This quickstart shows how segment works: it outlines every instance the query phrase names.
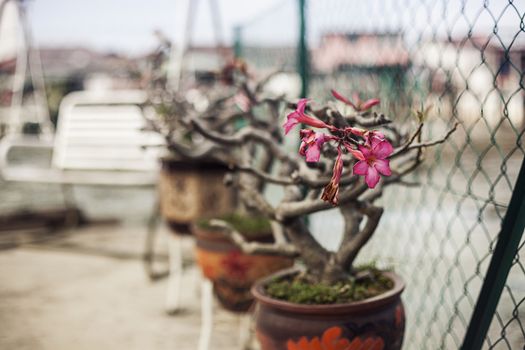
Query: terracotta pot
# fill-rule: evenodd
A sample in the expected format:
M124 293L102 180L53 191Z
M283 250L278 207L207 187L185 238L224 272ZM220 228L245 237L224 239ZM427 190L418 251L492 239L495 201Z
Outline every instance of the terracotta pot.
M396 350L401 349L404 334L405 322L404 308L400 296L404 288L404 283L398 275L388 272L383 273L394 282L394 288L378 296L361 301L344 304L318 305L297 304L271 298L264 294L264 287L271 279L282 276L297 273L297 270L287 270L275 274L257 282L251 290L257 302L255 308L255 322L256 334L263 350L276 350L339 349Z
M158 188L159 192L161 213L171 227L182 233L189 232L189 224L201 217L218 216L232 211L235 206L235 196L233 190L224 184L223 179L228 170L224 164L216 162L207 162L185 161L169 159L161 159L162 165Z
M195 252L197 261L204 276L213 282L215 295L221 304L228 310L235 312L247 312L254 300L250 290L256 280L293 265L293 259L283 257L267 255L248 255L243 253L231 242L229 238L217 231L207 230L194 226L193 233L196 239ZM272 242L272 235L268 233L257 237L254 241Z

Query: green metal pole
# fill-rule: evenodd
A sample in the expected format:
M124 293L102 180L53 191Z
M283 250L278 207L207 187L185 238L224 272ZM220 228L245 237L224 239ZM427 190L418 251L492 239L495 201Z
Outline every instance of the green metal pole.
M493 254L471 319L461 349L464 350L479 350L482 346L494 315L514 259L518 251L519 244L521 240L525 226L525 159L523 160L516 184L506 214L504 218L496 247Z
M307 36L307 27L305 11L306 9L306 0L298 0L299 14L299 38L297 52L298 61L297 64L298 72L301 77L302 84L301 87L301 97L307 97L308 93L309 75L309 66Z
M301 88L300 97L304 98L308 98L309 72L309 62L307 38L306 7L306 0L298 0L299 20L299 37L297 49L297 71L301 78ZM304 219L304 223L309 227L310 221L308 215ZM307 191L306 186L302 190L304 197ZM297 146L299 149L300 140Z
M236 58L241 58L242 56L242 27L240 26L235 26L234 29L234 54Z

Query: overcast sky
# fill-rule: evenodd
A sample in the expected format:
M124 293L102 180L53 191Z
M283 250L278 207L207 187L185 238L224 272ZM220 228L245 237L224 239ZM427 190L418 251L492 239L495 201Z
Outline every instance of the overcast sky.
M498 33L507 43L519 32L518 43L524 34L519 28L520 18L525 12L525 0L515 1L513 6L508 6L508 0L393 0L308 0L309 40L315 45L322 33L328 31L352 32L405 30L407 40L420 40L420 34L429 35L436 31L458 37L464 36L471 27L476 35L491 33L495 23L498 22ZM31 0L29 4L29 13L36 44L43 46L86 46L108 51L140 54L150 50L157 44L152 32L158 29L177 42L181 40L187 12L187 0ZM216 0L220 8L223 32L226 42L231 43L233 25L241 23L249 23L244 32L246 42L294 45L297 39L297 0ZM200 0L194 34L196 43L213 44L214 38L208 0Z
M155 46L155 38L152 34L154 30L159 29L171 38L181 39L184 26L184 21L187 16L187 0L34 0L29 3L29 13L35 40L39 45L46 46L79 45L89 46L105 50L141 53ZM268 8L274 6L277 0L218 0L224 29L224 36L227 41L231 40L233 26L254 17ZM194 34L196 42L215 43L210 16L209 0L199 0L198 11Z

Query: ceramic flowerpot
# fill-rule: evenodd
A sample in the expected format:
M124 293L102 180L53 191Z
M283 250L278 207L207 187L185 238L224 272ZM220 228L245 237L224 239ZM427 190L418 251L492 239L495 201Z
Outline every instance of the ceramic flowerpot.
M200 217L217 216L233 210L236 202L233 190L224 184L224 177L228 170L225 164L216 162L176 160L167 158L160 160L162 164L158 187L159 191L161 213L173 230L180 233L189 232L189 225Z
M292 266L294 259L269 255L250 255L242 253L232 242L229 238L217 231L199 228L196 224L192 230L196 240L195 250L196 258L204 276L213 282L215 295L224 308L233 312L247 312L254 300L250 290L254 282L277 271ZM256 237L253 241L271 242L273 237L270 233Z
M400 296L404 288L404 283L398 275L388 272L383 274L394 282L394 288L378 296L361 301L343 304L319 305L297 304L272 298L264 294L264 286L274 278L296 273L292 269L275 274L257 282L252 288L252 292L256 300L255 313L255 321L256 335L261 345L261 350L308 350L312 349L329 350L335 349L348 350L360 349L375 350L400 350L404 336L405 320L404 309Z

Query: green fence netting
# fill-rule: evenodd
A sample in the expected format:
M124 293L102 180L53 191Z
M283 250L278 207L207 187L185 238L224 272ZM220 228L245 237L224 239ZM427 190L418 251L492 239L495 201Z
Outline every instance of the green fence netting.
M458 130L444 145L427 153L427 162L412 180L422 184L418 187L394 187L385 192L386 214L377 233L360 257L362 261L376 260L383 265L393 266L405 278L407 286L404 296L407 312L407 330L404 349L458 349L462 344L499 232L524 154L523 139L525 120L524 80L525 50L525 2L506 0L495 1L383 0L308 0L306 9L307 39L309 46L309 96L318 100L328 99L331 87L346 95L359 90L367 97L380 97L383 111L404 121L408 129L414 121L410 110L433 105L427 123L428 136L438 136L456 121L460 123ZM261 70L282 66L293 75L297 64L297 46L299 27L298 0L286 0L240 27L242 55L250 63ZM484 344L485 349L522 349L525 343L525 241L522 240ZM337 230L340 226L337 211L312 217L312 227L327 246L338 244Z

